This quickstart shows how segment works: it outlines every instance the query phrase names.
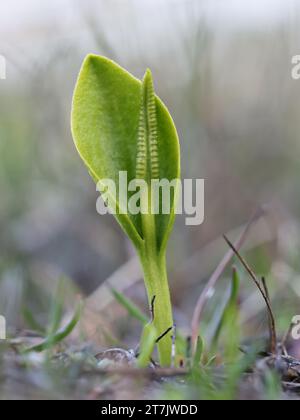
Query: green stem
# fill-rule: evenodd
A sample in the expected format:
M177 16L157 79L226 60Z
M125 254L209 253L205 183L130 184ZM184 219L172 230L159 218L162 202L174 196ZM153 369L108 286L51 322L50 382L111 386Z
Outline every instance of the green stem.
M154 326L155 326L159 336L165 332L168 329L173 326L173 320L170 293L168 284L165 255L157 255L157 251L153 254L151 249L145 245L144 251L140 255L141 262L144 274L145 285L146 287L149 303L150 305L153 296L156 296L154 308ZM171 337L172 333L170 332L157 344L159 357L160 365L166 367L171 365L171 360L172 342Z

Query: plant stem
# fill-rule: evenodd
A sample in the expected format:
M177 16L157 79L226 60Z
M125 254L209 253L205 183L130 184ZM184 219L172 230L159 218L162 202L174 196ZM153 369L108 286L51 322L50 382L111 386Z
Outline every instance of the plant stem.
M155 215L152 212L152 203L151 190L142 192L141 202L145 212L142 212L142 226L144 241L143 246L138 250L144 274L144 280L148 297L149 307L155 295L154 312L154 318L153 322L159 337L171 327L173 326L173 321L171 301L167 275L165 251L158 250ZM167 367L171 365L172 342L171 335L169 331L157 344L160 366Z
M149 302L150 305L153 296L156 296L154 311L154 325L156 328L159 336L165 332L169 328L173 326L173 322L172 309L167 276L166 263L165 255L157 255L156 251L153 255L151 248L150 250L146 245L144 251L140 255L141 262L144 274L144 278ZM163 367L167 367L171 365L171 352L172 348L171 331L157 344L160 364Z

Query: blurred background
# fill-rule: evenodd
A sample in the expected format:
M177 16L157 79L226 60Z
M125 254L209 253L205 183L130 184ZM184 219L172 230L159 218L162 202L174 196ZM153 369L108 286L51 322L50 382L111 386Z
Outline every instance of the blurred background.
M284 332L293 316L299 312L300 278L300 81L291 79L292 57L300 53L300 4L295 0L253 0L247 3L236 0L56 0L47 3L33 0L11 0L0 5L0 54L7 59L6 80L0 80L0 312L6 316L10 331L26 328L28 309L42 323L46 323L50 297L58 280L63 277L69 285L68 307L74 307L74 296L79 293L86 297L91 313L85 317L89 337L103 346L110 332L130 345L135 344L140 331L113 300L107 286L112 285L132 297L143 309L147 308L143 285L132 249L113 218L96 214L96 190L75 150L70 131L71 100L76 78L85 55L91 52L109 57L140 78L148 66L153 71L157 93L167 105L175 121L181 141L183 178L205 178L205 223L197 227L185 227L184 216L178 217L169 249L169 273L176 318L180 327L188 334L194 305L205 284L228 248L220 236L226 232L233 240L257 207L264 206L266 214L253 228L243 251L259 275L267 275L280 328ZM243 272L241 307L245 334L264 334L266 323L263 302ZM216 294L207 306L203 326L210 321L228 285L228 271L220 280Z

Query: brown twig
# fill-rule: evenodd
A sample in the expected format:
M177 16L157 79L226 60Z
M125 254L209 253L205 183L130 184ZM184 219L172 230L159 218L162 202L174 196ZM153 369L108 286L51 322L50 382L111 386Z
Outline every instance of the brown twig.
M252 279L259 290L266 304L268 311L270 322L270 335L271 335L270 339L271 345L270 344L272 354L276 354L277 342L276 326L275 319L271 305L268 297L264 289L254 272L245 260L240 254L238 250L235 247L225 235L223 235L226 242L236 255Z
M229 250L225 255L213 273L210 278L198 299L195 307L192 319L191 328L191 332L192 348L195 352L196 343L198 338L199 332L199 327L202 313L207 302L209 300L210 292L213 291L218 280L221 276L235 254L233 250ZM240 249L244 243L246 239L252 224L256 222L264 214L264 210L262 208L258 208L254 213L246 225L239 237L235 243L235 248Z
M271 303L269 291L267 283L265 277L262 277L261 281L263 286L263 289L265 293L265 295L268 300L270 307L271 305ZM273 328L272 324L272 320L268 311L268 317L269 331L270 341L271 343L272 335L272 328Z

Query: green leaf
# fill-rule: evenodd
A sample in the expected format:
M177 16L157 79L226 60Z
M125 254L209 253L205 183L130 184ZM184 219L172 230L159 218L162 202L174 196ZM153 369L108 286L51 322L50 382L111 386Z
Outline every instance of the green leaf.
M25 349L24 353L35 352L41 352L51 348L55 345L62 341L71 334L74 329L78 323L80 319L82 309L82 305L80 302L72 318L68 324L63 328L59 331L49 335L40 343L27 349Z
M118 302L121 305L126 309L129 315L136 319L141 323L144 325L148 322L148 320L145 314L130 300L123 294L114 289L112 289L112 293L115 298Z
M74 93L72 115L72 131L75 143L79 153L95 182L107 179L113 180L119 189L119 171L127 171L128 182L138 178L149 180L153 178L166 179L170 181L179 178L180 173L179 150L179 142L175 126L168 111L160 99L154 95L153 83L150 71L147 71L143 83L134 77L114 62L104 57L93 55L88 55L83 64ZM111 203L116 204L117 212L116 217L119 223L138 249L142 248L145 238L145 234L141 215L120 214L120 203L117 195L110 197ZM171 193L171 214L155 214L155 223L151 224L155 231L155 240L158 251L165 249L167 240L172 228L174 220L175 192ZM127 197L131 198L135 192L130 192Z
M153 296L157 297L154 325L159 336L172 325L173 321L165 258L167 241L173 227L177 195L179 191L180 159L178 136L172 118L163 103L155 94L151 71L147 70L142 82L134 77L118 65L104 57L89 55L84 62L74 91L72 114L72 132L77 149L89 172L104 194L104 200L115 215L118 221L135 246L142 264L149 303ZM168 366L171 362L171 342L168 338L158 342L158 351L161 365ZM158 182L163 181L168 184L164 191L169 199L170 205L168 209L161 204L162 192L161 186L152 192L153 181ZM138 210L135 215L128 207L134 199ZM120 181L120 174L126 174L127 180ZM136 187L129 192L129 183L132 188L133 180Z
M63 317L63 311L65 292L65 286L63 278L61 278L58 283L56 292L55 293L51 307L48 331L47 332L47 336L52 336L58 329L60 324Z
M204 342L203 340L199 335L197 341L196 349L195 353L193 357L193 361L192 366L193 368L198 367L201 361L204 350Z

